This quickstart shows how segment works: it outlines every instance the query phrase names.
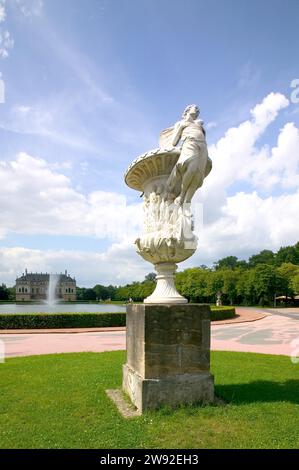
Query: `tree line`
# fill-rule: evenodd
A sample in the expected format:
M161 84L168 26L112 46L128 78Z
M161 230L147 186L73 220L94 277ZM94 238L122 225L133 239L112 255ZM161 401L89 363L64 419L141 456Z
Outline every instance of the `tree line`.
M187 269L176 274L176 285L179 292L191 302L202 302L215 303L217 298L222 305L248 305L273 306L277 297L282 296L286 301L293 302L296 294L299 294L299 241L295 245L282 247L276 252L269 250L263 250L259 253L251 256L248 260L240 260L234 256L230 256L220 259L210 268L204 265ZM143 281L130 283L123 286L106 286L98 284L91 288L77 287L77 301L127 301L131 299L135 301L141 301L152 293L155 287L155 273L149 273ZM15 300L14 288L6 287L3 283L0 287L0 300Z
M240 260L234 256L228 256L217 261L211 269L202 264L200 267L190 268L176 274L176 285L179 292L191 302L202 302L215 303L217 298L222 305L247 305L274 306L277 297L285 297L285 302L294 300L295 295L299 293L299 242L292 246L281 247L276 253L270 250L263 250L259 253L251 256L248 260ZM149 273L142 282L135 282L121 286L104 286L98 285L91 289L78 289L78 300L109 300L127 301L131 298L135 301L141 301L152 293L155 287L155 273ZM92 298L88 299L89 294Z

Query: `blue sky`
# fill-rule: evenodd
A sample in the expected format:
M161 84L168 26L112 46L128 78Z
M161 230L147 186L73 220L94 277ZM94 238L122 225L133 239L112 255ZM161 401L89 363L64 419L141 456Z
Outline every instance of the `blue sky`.
M126 167L136 156L158 145L159 132L176 121L187 103L198 103L207 129L207 137L214 169L205 186L197 197L204 207L204 224L200 246L196 255L183 266L209 264L223 256L235 254L243 258L263 248L274 249L299 240L299 230L294 222L299 202L298 186L299 182L299 104L291 101L291 81L299 77L298 51L299 5L298 0L225 0L200 1L195 0L0 0L0 70L5 86L5 102L0 105L0 281L12 284L16 275L25 269L60 272L68 268L82 285L111 282L117 284L141 278L153 269L135 254L131 233L122 234L125 211L132 222L140 201L139 195L125 186L123 176Z

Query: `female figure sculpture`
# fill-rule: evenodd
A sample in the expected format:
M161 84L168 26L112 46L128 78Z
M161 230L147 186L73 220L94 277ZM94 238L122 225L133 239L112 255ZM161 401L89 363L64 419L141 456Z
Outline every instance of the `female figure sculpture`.
M202 121L197 119L199 115L199 108L195 105L188 105L182 115L183 119L175 124L172 135L172 145L175 147L182 139L182 145L179 158L170 175L167 183L168 187L168 191L175 195L177 203L181 205L185 203L191 203L192 198L198 188L202 186L204 178L209 172L211 168L210 163L205 136L205 132Z

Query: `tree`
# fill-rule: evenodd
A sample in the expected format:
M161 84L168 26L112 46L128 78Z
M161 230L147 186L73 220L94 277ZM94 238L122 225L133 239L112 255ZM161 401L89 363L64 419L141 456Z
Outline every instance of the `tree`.
M283 263L291 263L297 265L299 265L299 242L298 242L293 246L291 246L281 247L278 251L276 255L276 265L279 266Z
M15 301L16 299L16 291L15 287L9 287L7 288L8 292L8 300L11 301Z
M5 284L1 284L0 287L0 300L9 300L9 293L8 289Z
M94 301L96 300L96 295L95 291L91 288L84 289L83 300Z
M176 283L176 287L181 295L182 295L192 302L200 302L207 301L207 286L208 278L210 274L210 270L203 269L197 268L189 268L184 271L177 274L175 279Z
M292 278L291 281L291 286L294 292L294 293L298 295L299 293L299 274L298 274Z
M156 285L155 281L150 281L146 280L142 282L133 282L132 284L128 284L124 286L121 286L115 289L115 293L114 296L115 300L128 301L131 297L135 301L143 301L145 297L148 297L153 292Z
M248 261L249 267L254 267L258 265L259 264L263 264L274 265L275 261L275 257L274 253L270 250L263 250L259 253L251 256Z
M216 300L216 296L219 295L221 302L221 298L223 293L223 275L222 270L218 270L210 273L210 275L207 280L207 285L206 292L209 297L210 297L213 304Z
M277 268L277 272L281 277L283 280L282 284L279 289L278 294L280 295L284 295L285 297L285 304L287 307L288 297L293 297L296 292L294 288L293 280L298 274L299 276L299 266L295 265L291 263L283 263L282 265ZM282 291L282 288L284 288L284 291Z
M288 288L288 280L276 271L275 267L269 265L263 264L259 264L256 268L252 269L252 275L250 279L251 283L253 283L255 295L256 295L257 303L262 306L267 305L273 305L275 295L281 292L285 292Z
M283 263L277 268L277 272L278 272L283 276L289 279L290 280L299 273L299 266L289 262L287 263Z
M295 265L291 263L282 263L277 269L278 274L288 281L290 293L288 294L293 295L294 291L292 287L292 279L299 275L299 265Z
M115 298L115 294L117 289L118 288L112 285L110 285L106 287L108 294L108 298L111 298L109 299L114 300Z
M223 283L222 292L222 293L226 295L231 306L232 305L234 304L237 296L237 283L239 276L240 278L240 273L239 269L237 270L226 269L221 271Z
M156 273L152 272L150 273L149 273L145 276L145 280L148 281L155 281L156 279Z
M233 269L240 268L247 269L248 267L248 263L244 260L240 260L235 256L229 256L218 260L215 264L214 262L214 267L216 270L221 269Z
M96 295L93 289L91 288L83 288L77 287L77 300L84 301L92 301L96 300Z
M242 269L245 270L243 269L248 269L248 262L244 260L238 260L237 267Z
M224 268L232 269L236 268L238 264L238 258L235 256L229 256L219 260L215 263L214 264L216 270L221 269L226 269Z
M240 276L238 278L236 283L237 297L237 304L252 305L257 303L256 298L254 287L253 277L254 271L248 269L248 270L240 272Z
M94 290L96 299L101 300L113 299L115 292L115 287L110 285L108 287L98 284L93 287L93 292Z

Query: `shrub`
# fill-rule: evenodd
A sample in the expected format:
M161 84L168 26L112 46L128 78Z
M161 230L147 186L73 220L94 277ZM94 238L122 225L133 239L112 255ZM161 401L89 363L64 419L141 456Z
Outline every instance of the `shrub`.
M28 314L0 314L0 329L46 329L50 328L54 329L63 328L80 328L103 327L117 327L126 325L126 313L59 313L55 314L37 313L30 313Z
M0 329L48 329L71 328L113 327L121 327L126 325L126 313L83 313L59 313L53 314L39 313L17 314L0 314ZM235 307L211 307L211 321L222 320L235 317Z
M233 318L235 315L235 308L233 307L211 307L211 321L223 320L226 319Z

